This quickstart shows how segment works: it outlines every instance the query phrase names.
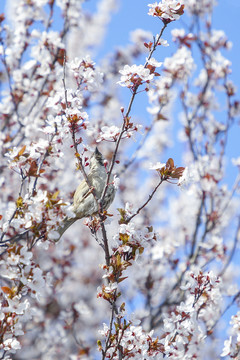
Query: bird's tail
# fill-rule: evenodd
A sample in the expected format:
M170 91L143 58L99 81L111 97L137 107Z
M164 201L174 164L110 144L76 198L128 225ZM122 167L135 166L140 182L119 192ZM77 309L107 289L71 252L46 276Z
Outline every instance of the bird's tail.
M58 229L57 230L58 234L59 232L59 238L56 239L55 242L59 241L61 237L64 233L75 221L79 220L79 218L78 217L72 218L65 217L65 218L62 222Z

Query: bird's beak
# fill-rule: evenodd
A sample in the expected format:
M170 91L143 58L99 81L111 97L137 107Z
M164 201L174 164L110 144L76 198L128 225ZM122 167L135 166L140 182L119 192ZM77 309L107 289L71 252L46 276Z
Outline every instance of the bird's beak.
M95 151L95 155L99 155L97 156L101 155L101 154L96 146Z

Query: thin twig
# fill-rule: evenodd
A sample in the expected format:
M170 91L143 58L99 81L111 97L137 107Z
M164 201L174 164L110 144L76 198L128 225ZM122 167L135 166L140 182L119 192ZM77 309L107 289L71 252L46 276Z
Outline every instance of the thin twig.
M73 123L72 130L72 138L73 144L75 151L75 156L77 159L78 165L81 172L84 178L95 199L96 203L98 203L98 202L94 193L94 189L92 189L92 187L90 183L86 172L83 165L81 157L78 154L78 146L76 138L76 130ZM64 94L65 98L66 108L70 108L69 107L67 96L66 80L66 55L64 54L63 72L63 76L62 80L64 89Z
M113 322L114 318L114 307L112 306L111 316L109 330L108 336L105 344L105 350L102 350L102 356L103 354L102 360L104 360L106 357L107 351L109 347L109 344L112 333Z
M140 151L144 144L149 134L153 128L155 122L153 120L151 124L146 130L145 133L142 138L135 151L131 159L125 163L120 171L119 170L118 176L121 176L135 161L137 157L139 151Z
M147 200L143 203L143 205L139 207L137 211L127 219L127 223L129 223L134 217L138 215L145 206L150 202L157 190L163 182L166 179L162 178L161 178L159 182L152 192L149 196Z

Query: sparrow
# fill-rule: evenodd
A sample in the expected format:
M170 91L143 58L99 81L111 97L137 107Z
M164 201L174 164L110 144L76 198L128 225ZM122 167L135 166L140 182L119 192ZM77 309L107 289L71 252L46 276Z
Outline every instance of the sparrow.
M54 241L59 241L64 232L77 220L97 214L99 210L99 205L98 200L100 200L102 195L105 188L106 183L108 174L104 162L104 158L103 156L96 147L95 151L92 155L90 159L90 170L88 176L89 186L85 180L80 183L75 192L73 199L73 211L76 216L71 218L67 216L57 230L59 234L59 238ZM110 183L108 185L106 193L103 200L103 210L107 210L113 201L115 196L116 190L113 184L113 178L111 175L110 179Z

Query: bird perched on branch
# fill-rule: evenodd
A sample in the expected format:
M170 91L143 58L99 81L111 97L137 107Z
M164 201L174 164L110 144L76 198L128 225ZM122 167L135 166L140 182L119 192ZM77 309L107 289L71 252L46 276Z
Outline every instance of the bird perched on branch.
M77 216L72 218L67 217L64 219L60 227L58 228L59 238L55 239L55 241L58 241L66 230L76 221L82 218L90 216L96 214L99 210L99 202L98 202L101 198L104 191L107 179L107 172L104 163L104 159L102 155L97 148L96 148L90 159L90 171L88 175L88 183L84 179L77 188L74 195L73 202L73 211ZM112 182L113 180L111 175L110 179L110 183L108 184L106 193L103 199L102 205L102 209L107 210L109 206L110 206L114 199L116 190Z

